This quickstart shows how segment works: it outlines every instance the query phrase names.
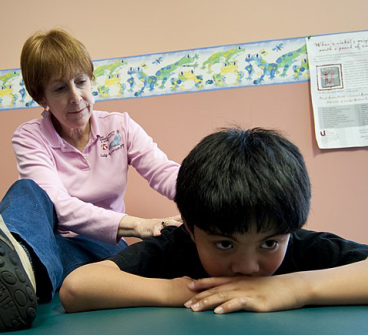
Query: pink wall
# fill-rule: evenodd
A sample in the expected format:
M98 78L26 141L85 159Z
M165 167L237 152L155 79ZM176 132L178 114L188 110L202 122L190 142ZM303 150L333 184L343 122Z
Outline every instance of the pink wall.
M37 0L24 4L15 2L2 5L2 12L10 14L3 16L0 27L4 33L1 38L0 69L18 68L20 51L24 41L33 31L60 25L66 28L83 41L90 51L93 59L109 58L237 43L367 29L365 14L368 8L367 0L353 0L336 5L335 1L322 1L311 0L307 3L288 0L273 1L251 2L240 0L229 0L225 2L216 0L156 1L131 2L112 0L102 2L66 0L59 4ZM299 146L305 157L313 185L312 209L307 228L335 232L347 238L368 243L367 215L368 181L366 170L368 163L367 148L332 150L319 150L314 139L313 120L308 83L293 84L248 88L104 102L97 103L95 108L112 111L128 111L133 118L138 121L172 159L180 162L192 147L204 136L219 127L235 123L248 127L258 126L279 129ZM40 109L0 111L1 134L0 197L17 178L14 155L10 143L11 135L17 125L40 114ZM131 171L126 201L129 214L138 216L155 217L176 214L175 205L152 191L135 171ZM15 24L14 15L22 24Z

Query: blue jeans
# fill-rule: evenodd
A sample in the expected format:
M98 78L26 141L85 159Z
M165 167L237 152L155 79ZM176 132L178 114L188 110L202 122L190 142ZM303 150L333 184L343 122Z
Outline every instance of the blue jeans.
M122 240L119 244L113 245L81 236L70 238L62 237L57 229L57 218L53 204L44 190L31 180L23 179L14 183L8 191L0 203L0 213L8 228L19 241L26 247L30 254L35 273L37 288L37 295L44 301L50 300L61 285L63 280L71 271L85 264L102 260L119 252L127 246L126 242Z

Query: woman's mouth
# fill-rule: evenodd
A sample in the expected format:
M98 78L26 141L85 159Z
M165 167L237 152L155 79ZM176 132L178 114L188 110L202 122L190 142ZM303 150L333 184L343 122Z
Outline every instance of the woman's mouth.
M70 112L70 114L78 114L84 111L85 109L86 108L82 108L82 109L75 111Z

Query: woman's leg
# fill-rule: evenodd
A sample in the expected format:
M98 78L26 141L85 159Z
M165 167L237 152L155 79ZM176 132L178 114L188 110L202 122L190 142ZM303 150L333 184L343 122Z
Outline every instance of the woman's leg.
M26 180L19 180L13 184L4 197L0 204L0 213L9 230L18 241L25 246L30 254L36 278L37 295L42 298L45 296L51 297L62 279L63 270L63 266L59 256L59 249L55 240L54 231L56 224L56 216L53 204L48 196L34 181Z
M49 301L60 287L64 278L74 269L85 264L99 261L117 253L128 245L123 240L117 245L113 245L81 236L70 238L62 237L57 230L57 219L53 204L47 194L34 182L30 180L18 180L9 190L0 203L0 212L10 232L24 245L30 253L35 272L37 291L37 295L41 301Z
M126 242L122 240L118 245L112 245L80 236L72 238L63 238L57 230L57 219L53 204L47 194L37 184L30 180L20 180L13 184L0 203L0 213L5 223L6 229L13 240L14 244L18 242L24 246L31 260L35 276L37 295L41 302L50 300L61 285L63 280L71 271L80 266L92 262L99 261L119 252L127 246ZM10 254L14 252L11 240L3 241L7 237L2 233L0 225L0 266L5 257L14 259L19 256ZM4 326L4 330L14 330L31 324L34 318L35 312L33 317L21 322L16 326ZM18 316L12 312L8 319L9 322ZM6 259L8 264L13 267L12 271L17 271L12 262ZM4 313L0 304L1 315L0 320L0 332L1 330L1 319ZM10 249L3 255L2 246ZM13 303L17 303L13 296Z
M63 267L63 273L62 280L72 271L81 266L86 264L103 260L118 253L122 250L127 247L127 243L122 239L119 244L113 245L83 236L70 237L62 237L58 232L55 236L59 249L59 254ZM61 281L57 288L60 288L62 281Z
M30 260L29 253L25 247L26 243L21 244L15 239L18 235L17 225L21 231L25 229L21 226L26 226L30 218L34 216L31 212L34 200L32 192L26 191L32 187L32 183L27 182L18 182L12 186L0 204L0 246L0 331L11 331L25 328L31 325L36 315L37 301L35 290L35 283L34 272ZM4 217L6 221L10 222L9 227L4 221Z

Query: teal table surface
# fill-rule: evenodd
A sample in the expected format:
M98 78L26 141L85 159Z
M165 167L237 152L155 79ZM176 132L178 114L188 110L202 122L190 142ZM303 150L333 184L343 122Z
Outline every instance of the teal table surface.
M298 310L267 313L254 313L242 312L225 315L216 315L211 311L194 313L184 308L130 308L70 314L66 314L60 303L58 296L49 304L41 304L38 309L37 317L31 329L11 333L15 335L21 334L54 335L62 334L111 335L109 334L150 335L192 335L196 334L226 335L230 334L259 335L289 335L323 335L327 334L336 335L342 334L353 335L368 335L368 306L344 306L303 308Z

